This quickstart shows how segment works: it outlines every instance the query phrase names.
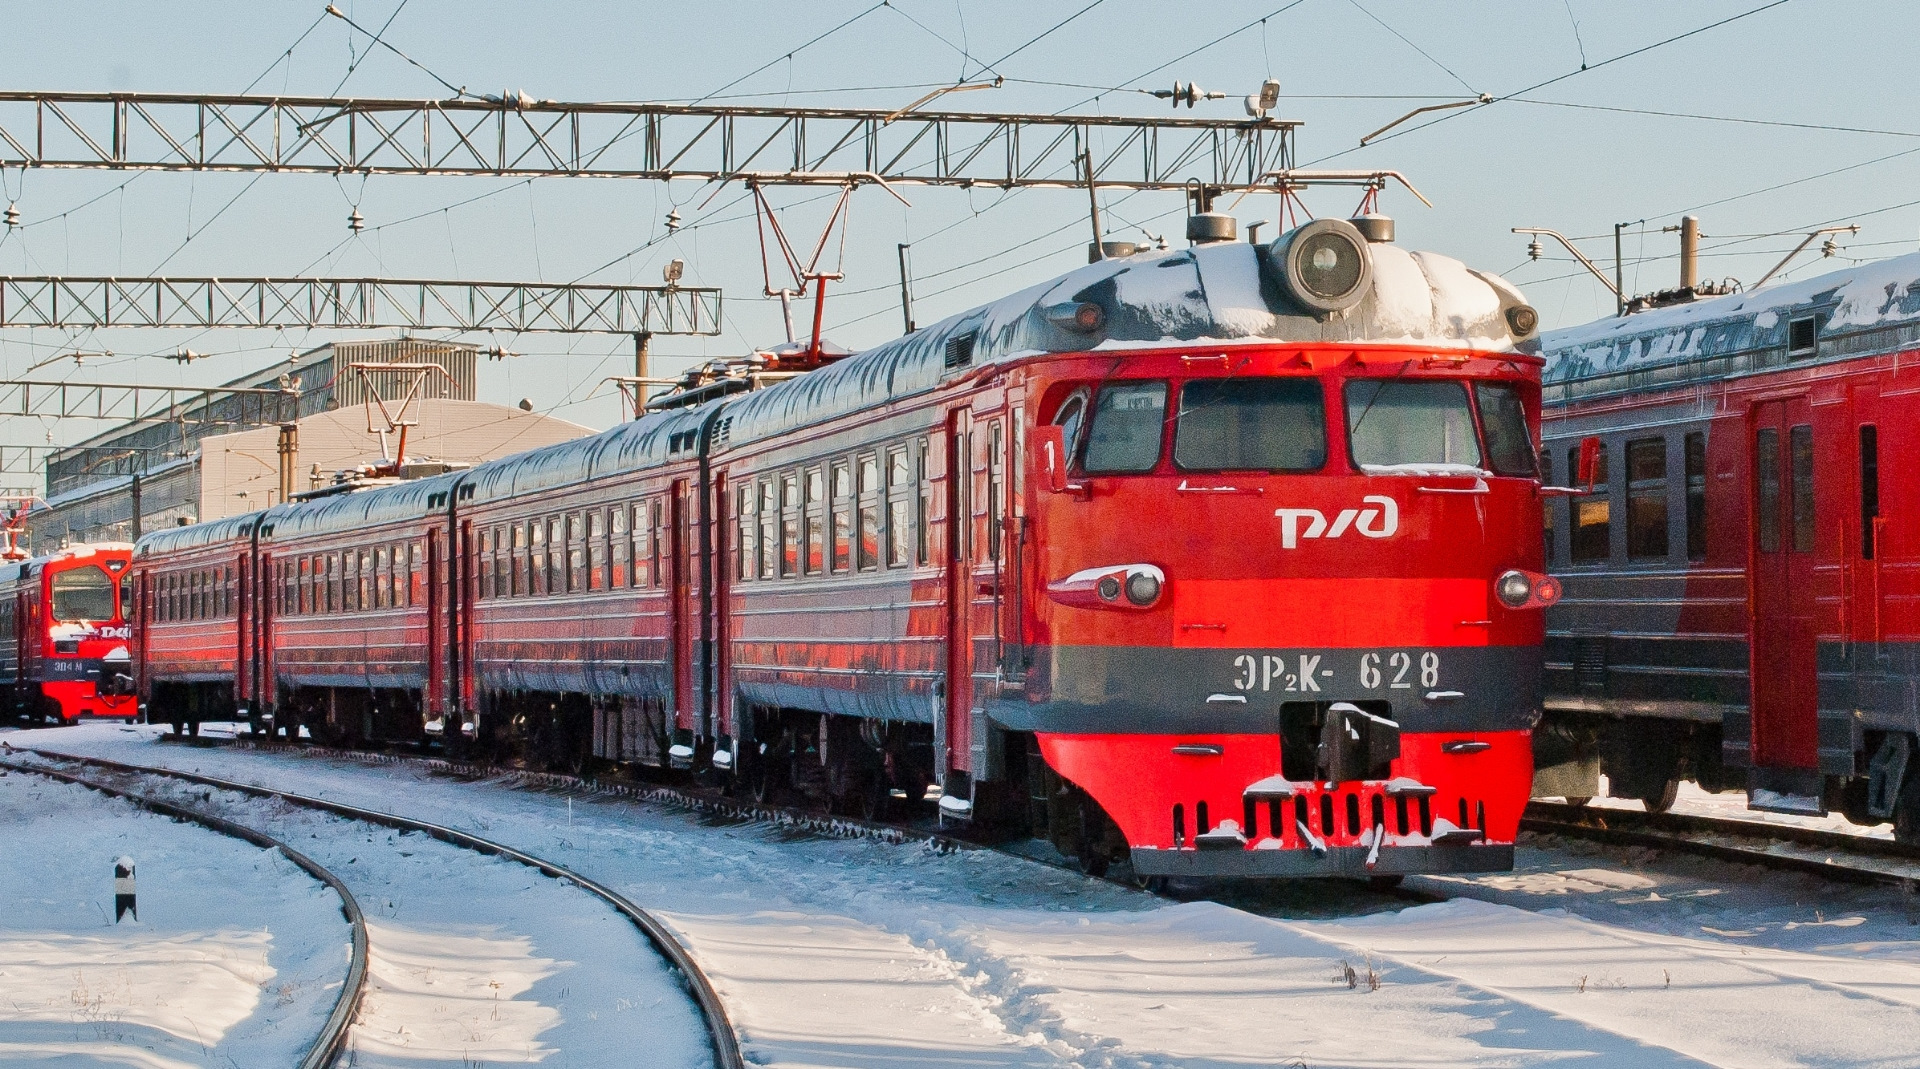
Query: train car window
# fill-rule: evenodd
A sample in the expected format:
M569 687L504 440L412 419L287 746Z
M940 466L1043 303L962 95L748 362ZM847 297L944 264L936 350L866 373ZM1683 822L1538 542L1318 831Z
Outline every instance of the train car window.
M988 477L987 496L987 543L989 560L997 562L1001 559L1004 514L1005 462L1002 420L996 419L989 422L986 438L988 451L987 468Z
M509 596L515 597L522 596L526 590L526 554L527 550L524 525L516 523L507 528L509 540L508 549L509 584Z
M1523 401L1519 389L1509 384L1483 382L1476 385L1475 389L1490 468L1497 474L1530 478L1536 476L1535 459Z
M1596 458L1594 470L1595 494L1573 499L1569 547L1571 560L1575 563L1589 563L1609 560L1611 517L1607 444L1602 442ZM1569 471L1577 471L1578 449L1569 452Z
M1482 459L1463 384L1457 382L1374 379L1348 382L1345 391L1349 440L1353 460L1363 469L1411 465L1457 464L1478 467Z
M910 496L915 493L910 478L909 456L905 445L889 449L886 462L888 510L888 543L887 566L891 568L906 567L910 562L911 547Z
M311 587L312 569L311 558L303 556L289 564L295 574L292 613L296 615L304 615L310 612L311 604Z
M858 529L857 566L861 572L877 568L880 548L880 491L878 483L878 459L873 454L858 457L857 464L858 479L857 483L859 520Z
M930 517L932 512L933 488L927 476L927 460L931 443L927 437L919 439L914 458L914 476L917 489L917 505L915 523L916 563L923 566L930 564Z
M778 523L777 486L771 478L762 478L757 485L757 517L759 525L759 547L758 576L762 579L773 579L776 575L776 563L778 556Z
M825 483L822 469L815 467L807 470L804 479L804 514L805 548L803 559L805 574L816 575L823 573L825 561Z
M663 500L657 499L651 505L651 577L653 586L662 587L666 585L668 577L662 565L664 557L670 556L673 545L668 528L668 515Z
M374 585L373 554L369 551L364 549L357 552L358 578L356 589L356 610L365 611L372 607L372 592L370 588Z
M1174 460L1179 469L1191 471L1308 471L1322 468L1327 457L1323 390L1318 380L1305 378L1192 379L1182 387L1175 429Z
M1764 552L1776 552L1780 549L1779 508L1781 484L1778 431L1772 427L1758 430L1756 444L1759 549Z
M850 568L852 556L851 542L853 498L851 468L846 460L834 462L831 471L834 542L832 570L837 573L844 572Z
M359 556L355 551L343 552L341 611L346 612L354 612L359 610L362 604L361 597L364 588L360 585L359 572Z
M1070 462L1077 455L1081 433L1084 427L1089 391L1084 388L1073 391L1055 412L1052 423L1062 428L1064 451Z
M1149 471L1158 464L1164 427L1167 387L1163 381L1110 383L1099 391L1082 459L1082 470L1091 473L1125 474Z
M536 519L528 522L528 564L527 593L532 596L538 596L546 593L547 568L545 535L546 527L544 520Z
M322 568L322 560L316 560L316 581L320 586L325 608L316 605L316 611L334 612L338 603L337 581L339 569L338 561L334 554L326 554L324 558L324 572Z
M423 568L424 552L420 542L414 541L406 544L407 554L407 567L402 579L404 594L404 604L408 607L423 603L425 577Z
M1789 430L1789 444L1791 464L1793 524L1793 551L1805 553L1813 551L1815 538L1814 452L1810 425L1797 425Z
M1879 499L1877 425L1860 425L1858 430L1859 440L1861 536L1861 558L1870 560L1874 558L1877 540L1876 521L1880 514Z
M1704 560L1707 554L1706 477L1705 433L1693 432L1684 436L1684 466L1685 470L1687 551L1688 559L1694 561Z
M391 569L392 565L389 548L383 546L375 548L373 555L372 607L377 609L392 607L391 596Z
M800 480L798 472L786 472L780 478L781 515L780 524L780 549L779 570L782 578L789 578L799 574L802 549L801 542L801 513Z
M611 556L606 583L608 589L618 589L628 585L631 566L632 545L628 522L630 516L629 507L623 504L614 507L610 514L610 534Z
M565 518L565 531L567 550L567 573L566 585L568 592L577 592L586 589L588 565L584 515L570 512Z
M191 575L191 583L188 604L188 615L191 620L204 620L207 615L206 597L207 577L204 570L195 570Z
M648 516L649 505L644 501L632 507L631 532L634 544L630 584L635 587L649 586L652 581L652 533Z
M756 577L757 549L755 539L757 520L754 510L754 491L751 484L738 486L736 493L736 524L738 532L737 553L737 580L750 581Z
M1668 513L1666 441L1662 438L1631 440L1626 445L1627 488L1626 494L1627 548L1629 560L1665 559L1668 554Z
M597 508L587 514L588 562L588 589L593 590L607 589L611 582L610 571L611 565L606 510Z

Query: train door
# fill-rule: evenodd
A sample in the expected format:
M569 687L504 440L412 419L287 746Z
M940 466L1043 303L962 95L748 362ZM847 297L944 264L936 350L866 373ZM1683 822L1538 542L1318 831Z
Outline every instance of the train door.
M947 497L946 567L947 636L946 697L941 719L935 723L936 772L943 780L947 770L968 768L969 714L972 704L972 601L972 462L971 458L972 412L959 408L949 415L946 465Z
M447 717L446 689L448 661L453 660L456 679L464 667L460 643L447 643L445 611L449 601L458 604L461 600L456 593L450 600L447 589L453 584L440 581L445 563L444 541L440 528L429 528L425 553L426 579L425 583L427 628L426 637L426 658L428 669L426 684L426 715L428 719L441 719L444 737L450 739L460 730L459 725ZM467 528L463 526L462 535L467 535Z
M267 584L261 583L257 592L255 637L253 641L255 666L258 677L258 701L265 707L271 708L276 704L278 695L276 674L277 646L275 635L277 616L271 603L272 593ZM274 559L268 554L260 554L257 566L261 574L271 574ZM289 727L290 732L297 738L298 727Z
M693 625L692 616L688 526L689 522L688 481L683 479L673 481L669 502L669 583L670 597L669 622L671 673L670 691L675 729L691 731L694 726L695 695L692 668L692 646L700 630Z
M136 706L144 706L147 690L146 655L147 636L150 617L148 612L150 573L143 569L136 573L133 584L134 596L132 605L124 607L129 637L129 649L131 656Z
M716 720L715 733L737 738L739 721L731 684L731 585L738 566L737 547L728 552L736 539L735 528L737 520L730 501L731 485L725 472L715 472L712 477L712 487L707 499L714 516L711 539L714 561L710 573L713 590L711 605L713 644L713 688L709 696ZM803 532L799 553L806 553L805 537Z
M1812 770L1816 765L1817 735L1813 564L1816 532L1812 425L1808 400L1804 396L1756 403L1750 420L1752 545L1750 560L1752 760L1757 768Z
M256 597L264 602L266 583L261 583L258 591L252 581L250 554L241 552L236 561L237 585L233 637L235 656L235 698L238 706L249 711L256 717L262 710L254 671L257 666L253 648L255 623L261 607L256 606Z

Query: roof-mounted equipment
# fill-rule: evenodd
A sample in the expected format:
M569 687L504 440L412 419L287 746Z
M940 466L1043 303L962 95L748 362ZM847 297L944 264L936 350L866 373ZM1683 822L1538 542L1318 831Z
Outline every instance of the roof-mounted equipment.
M1267 249L1265 258L1269 268L1294 302L1316 313L1331 314L1351 308L1364 297L1371 283L1371 255L1361 230L1345 220L1317 218L1277 238Z

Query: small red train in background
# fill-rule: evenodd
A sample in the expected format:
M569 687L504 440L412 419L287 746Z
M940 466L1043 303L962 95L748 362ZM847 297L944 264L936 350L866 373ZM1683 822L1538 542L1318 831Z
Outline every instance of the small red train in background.
M1136 875L1373 875L1508 868L1531 773L1547 581L1541 553L1536 316L1514 288L1443 256L1398 249L1385 216L1311 221L1262 246L1233 240L1230 217L1196 217L1194 248L1109 258L851 357L800 345L697 371L638 419L594 437L403 485L337 495L144 537L137 548L141 688L155 722L234 716L323 739L437 741L569 768L593 761L689 769L756 796L795 795L866 813L934 799L942 816L1032 832L1095 871L1127 861Z
M130 568L132 545L121 542L72 546L49 555L0 564L0 687L9 689L18 715L58 725L96 718L135 718L138 711L134 690L127 609L131 607Z

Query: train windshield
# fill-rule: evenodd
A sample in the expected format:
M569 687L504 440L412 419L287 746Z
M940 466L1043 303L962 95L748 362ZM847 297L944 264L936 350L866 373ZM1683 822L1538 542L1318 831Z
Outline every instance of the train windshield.
M115 582L104 570L94 565L85 565L55 573L51 580L51 616L56 622L113 620L115 604Z
M1349 439L1353 459L1363 470L1409 466L1457 465L1478 468L1483 460L1465 387L1459 382L1384 380L1367 379L1348 382L1345 393Z
M1511 385L1496 383L1478 383L1475 389L1490 465L1497 474L1535 478L1538 474L1523 402L1519 391Z
M1182 386L1175 430L1174 461L1183 471L1311 471L1323 466L1326 455L1323 391L1318 380L1291 378L1194 379Z
M1101 389L1098 395L1082 466L1088 473L1135 473L1151 471L1159 462L1167 389L1165 381L1110 384Z

